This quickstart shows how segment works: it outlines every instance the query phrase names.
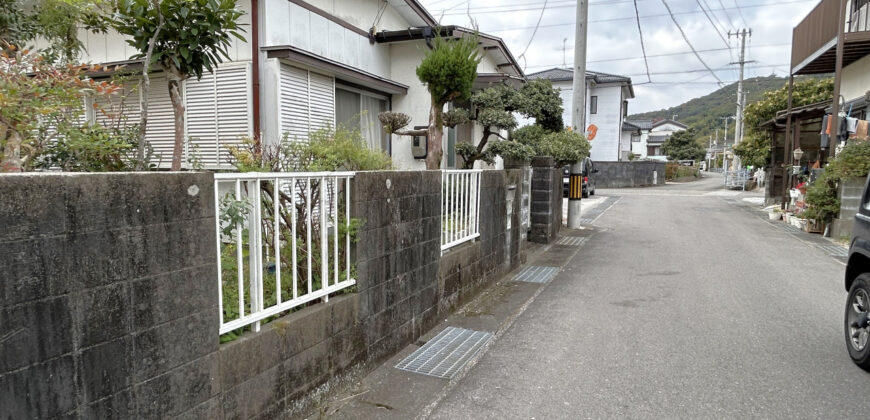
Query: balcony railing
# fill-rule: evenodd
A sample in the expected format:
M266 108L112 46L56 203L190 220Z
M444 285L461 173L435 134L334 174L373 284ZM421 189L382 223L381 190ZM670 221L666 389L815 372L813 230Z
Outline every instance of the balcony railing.
M848 4L845 22L839 23L839 15L840 0L823 0L794 28L792 40L791 69L797 74L817 74L834 72L836 52L836 38L839 24L843 25L845 35L843 65L847 65L870 53L870 5L866 4L853 11Z

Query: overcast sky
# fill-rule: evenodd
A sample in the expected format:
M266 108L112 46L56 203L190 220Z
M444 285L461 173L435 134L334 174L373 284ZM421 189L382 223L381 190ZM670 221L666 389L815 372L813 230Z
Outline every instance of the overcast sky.
M647 80L633 0L590 0L587 51L587 69L630 76L635 86L636 98L630 101L629 112L634 113L670 107L718 89L717 80L693 54L669 15L662 0L636 0L652 84L645 84ZM694 48L698 51L701 58L724 83L737 81L737 67L728 63L738 60L739 42L735 37L728 37L728 31L746 27L752 28L752 36L747 43L747 60L756 60L747 66L746 77L788 74L792 28L817 4L817 0L665 0ZM421 0L430 12L444 24L469 25L469 12L482 31L502 38L528 73L573 64L574 29L576 0L548 0L542 17L543 0ZM540 26L532 40L535 25L542 15ZM563 45L567 47L567 53L563 55Z

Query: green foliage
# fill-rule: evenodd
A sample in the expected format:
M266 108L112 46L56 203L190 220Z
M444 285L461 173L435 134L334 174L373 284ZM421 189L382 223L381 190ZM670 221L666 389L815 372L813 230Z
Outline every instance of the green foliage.
M666 140L662 146L662 152L671 160L698 160L703 159L705 152L704 148L696 141L697 137L696 131L691 128L687 130L678 131L673 134Z
M49 46L39 51L48 61L60 61L69 63L76 60L83 46L78 33L79 27L94 32L105 32L106 28L104 17L106 2L99 0L41 0L37 1L17 0L0 0L0 32L0 48L5 49L3 43L24 47L39 38L46 42Z
M75 172L97 172L130 170L133 166L133 162L129 158L137 143L138 126L123 127L119 129L87 124L81 127L73 126L64 131L64 135L58 138L48 146L44 154L35 166L46 169L56 167L64 171Z
M666 166L665 176L666 180L673 180L681 178L694 177L699 177L699 170L697 166L689 166L681 165L677 163L669 162Z
M546 129L539 125L529 125L518 128L511 133L511 139L518 142L528 145L534 145L540 142L548 133Z
M152 0L118 0L111 24L120 33L129 37L128 44L140 51L132 58L144 58L150 41L154 35L161 20L165 23L157 36L151 64L159 64L166 70L176 74L180 74L185 78L192 75L201 78L204 70L211 72L224 59L229 60L228 50L234 37L245 42L243 35L244 30L237 21L244 13L236 8L236 0L160 0L157 8Z
M803 215L807 218L825 222L829 222L839 214L840 206L840 201L837 186L838 180L826 170L816 181L807 188L807 194L806 201L809 206Z
M510 130L516 127L517 122L513 115L508 111L490 108L489 108L479 110L477 117L477 121L482 125L489 128L493 132L504 130Z
M458 125L464 124L470 121L470 117L469 113L466 109L460 108L455 108L449 110L445 113L443 119L445 125L452 128Z
M308 141L298 141L285 136L277 146L263 145L258 152L253 141L248 138L241 147L228 147L233 159L232 163L240 172L277 172L286 171L301 172L324 171L356 171L393 169L390 157L383 152L369 149L359 130L350 130L340 126L336 129L323 129L310 133Z
M840 201L837 185L842 181L848 178L861 177L866 177L870 171L870 141L852 141L843 148L837 156L831 159L822 174L807 190L807 203L809 207L805 213L808 218L829 222L840 213Z
M433 48L426 51L425 56L416 70L417 77L426 85L431 97L433 106L443 105L454 100L461 101L469 98L474 81L477 75L477 66L480 61L481 57L478 51L478 38L474 36L463 37L456 39L447 39L439 36L433 39Z
M567 130L546 134L537 144L531 145L535 150L537 156L551 156L555 159L557 167L559 167L580 161L589 155L590 145L585 136L576 132Z
M533 79L524 84L521 90L521 97L523 101L520 107L521 112L529 117L535 118L536 124L548 131L559 131L564 129L564 122L562 119L562 101L558 90L553 87L551 81L544 79Z
M704 96L690 100L680 105L665 109L631 115L629 119L651 119L655 120L669 118L678 115L677 119L696 130L699 137L707 141L711 135L715 137L715 133L718 128L720 145L727 134L729 144L733 140L734 126L733 121L729 122L727 133L725 134L723 117L734 115L736 108L736 83L732 83ZM746 79L744 83L744 90L747 94L747 104L762 100L765 92L782 88L787 83L787 79L773 76ZM805 80L818 79L814 77L799 78L795 80ZM745 125L749 130L750 124Z
M236 241L236 235L240 234L238 227L244 223L252 207L251 203L246 200L236 200L233 193L227 193L220 201L220 218L222 229L221 228L222 235L232 241Z
M752 132L746 134L742 142L734 145L733 149L735 154L742 160L744 165L756 167L765 167L769 165L770 159L770 136L766 133Z
M771 133L765 129L761 128L760 125L774 118L777 112L788 108L788 87L784 86L778 89L765 92L762 99L748 104L744 112L744 121L745 131L743 141L734 147L735 154L741 158L746 165L762 167L769 165L770 155ZM832 99L833 79L809 79L795 83L793 87L793 108Z
M834 179L838 181L847 178L862 177L866 177L870 168L870 141L860 141L850 140L849 144L840 151L835 158L831 159L825 169L825 173L830 175Z
M103 147L112 144L120 146L124 144L123 140L107 140L105 132L95 128L82 127L85 97L92 97L97 103L117 94L120 87L110 82L97 82L86 77L86 70L97 70L95 66L56 65L38 54L11 48L0 55L0 68L4 69L0 74L0 171L27 171L37 165L42 156L54 142L61 141L55 148L56 159L65 162L70 158L77 162L69 167L86 168L89 164L82 162L82 158L99 156L99 162L92 162L98 167L111 168L103 158L118 151L106 151ZM85 151L89 146L84 142L88 135L93 135L98 144ZM64 153L63 146L68 148Z
M514 141L497 141L490 144L487 150L491 155L498 155L505 159L510 159L520 161L529 161L537 154L534 148L528 145Z
M494 156L489 153L482 153L478 154L478 147L469 142L463 142L455 143L455 152L464 160L464 168L468 169L472 167L474 161L478 159L490 164L494 163Z

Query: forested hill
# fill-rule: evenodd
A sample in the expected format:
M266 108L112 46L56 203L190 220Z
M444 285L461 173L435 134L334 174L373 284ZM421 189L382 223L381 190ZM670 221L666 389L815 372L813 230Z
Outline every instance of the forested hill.
M692 99L680 105L665 109L630 115L627 119L647 119L654 120L670 118L677 114L677 120L697 130L700 139L707 139L709 135L715 135L715 131L718 127L720 139L724 134L725 121L721 118L736 113L737 82L719 89L705 96ZM748 103L761 99L764 91L780 89L787 82L786 78L769 76L752 78L744 81L744 89L747 94ZM733 132L734 120L728 122L729 142Z

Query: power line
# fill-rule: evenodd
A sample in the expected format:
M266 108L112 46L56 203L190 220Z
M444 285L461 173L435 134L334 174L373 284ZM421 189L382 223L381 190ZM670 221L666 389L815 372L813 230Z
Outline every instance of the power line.
M640 38L640 43L643 55L644 62L648 80L648 82L651 82L651 78L649 68L648 61L645 49L642 30L641 31L640 18L639 13L637 5L637 0L633 1L637 23L637 26Z
M588 60L587 63L599 63L634 60L640 60L645 57L638 56L636 57L626 57L592 60ZM681 52L653 54L647 54L646 57L651 58L683 55L692 54L692 51L683 51ZM786 43L780 43L774 44L757 45L756 48L769 48L787 46L792 44ZM707 52L714 52L730 50L729 48L713 48L709 49L702 49L696 50L700 53ZM547 64L528 66L531 68L554 67L566 64L557 63L552 64Z
M743 15L740 5L739 5L737 0L734 0L738 13L740 17L743 22L744 26L749 26L744 16Z
M781 5L803 3L814 2L817 0L792 0L781 2L769 3L747 6L742 6L743 9L751 8L764 7L774 5ZM528 26L524 27L502 28L492 29L488 29L484 32L491 33L504 32L509 31L534 29L534 26ZM600 19L591 19L587 22L591 23L612 22L626 20L635 20L634 16L629 17L610 18ZM539 25L540 28L568 26L573 26L575 22L566 22L568 23L549 24ZM662 17L666 17L671 16L668 14L654 14L639 16L643 19ZM674 12L673 16L686 15L691 15L701 13L696 10L682 12ZM711 11L721 11L724 9L711 9ZM736 8L730 8L727 10L736 10ZM549 10L555 8L550 5ZM531 10L538 10L536 9L528 9Z
M729 15L725 6L722 0L718 0L720 6L728 21L730 26L729 29L736 29L736 27L733 20L730 15Z
M721 83L721 79L716 74L703 60L697 52L694 47L690 42L688 38L682 28L679 24L666 1L667 0L661 0L663 4L667 10L672 20L677 27L683 38L687 44L693 52L696 57L713 76Z
M545 0L535 28L523 52L519 55L517 59L523 58L525 64L525 59L524 57L534 39L542 19L545 11L547 7L547 0Z
M484 6L471 9L472 12L480 14L485 13L498 13L520 11L535 11L540 9L540 3L525 3L523 4ZM818 0L799 0L797 1L791 1L773 2L740 6L736 7L724 7L720 9L711 9L712 12L753 8L787 4L809 2ZM589 5L610 5L622 3L631 3L632 0L621 0L612 2L593 2ZM549 5L549 9L570 8L574 8L576 4L572 2L569 4ZM695 14L700 13L696 10L680 12L674 12L675 15L690 14ZM466 12L457 12L443 13L445 15L461 15ZM650 17L658 17L669 16L666 14L653 15L643 16L643 18ZM634 18L617 18L615 19L603 19L598 21L633 19ZM531 7L520 7L525 5Z
M722 40L724 44L730 48L730 44L728 42L719 30L717 26L704 7L701 3L700 0L696 0L696 2L703 12L706 17L713 27L716 32ZM639 17L638 19L638 26L639 24Z

